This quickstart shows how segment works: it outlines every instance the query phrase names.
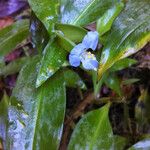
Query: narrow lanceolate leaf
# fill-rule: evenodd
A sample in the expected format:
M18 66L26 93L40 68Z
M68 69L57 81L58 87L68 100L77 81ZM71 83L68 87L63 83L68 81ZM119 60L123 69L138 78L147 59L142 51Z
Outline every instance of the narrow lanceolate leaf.
M97 22L97 31L98 31L100 36L101 36L105 33L110 30L113 22L120 13L124 6L124 3L119 2L121 3L116 3L116 5L115 5L111 8L106 11L102 17L100 17L100 18Z
M40 69L38 74L36 83L36 87L38 87L43 83L57 71L63 64L66 59L67 53L67 51L63 50L64 49L60 48L56 42L49 42L45 49L44 48L45 53L41 61L41 64Z
M65 109L66 102L65 101L66 98L65 93L65 86L63 78L58 75L54 76L39 88L36 90L35 85L37 74L37 70L36 65L39 59L35 58L32 62L27 64L22 70L19 75L17 83L12 95L11 101L11 105L9 108L9 122L8 131L7 150L14 150L18 149L23 150L31 150L42 149L47 150L52 149L58 149L62 133L63 124Z
M54 27L54 23L58 20L59 2L59 0L28 0L32 10L34 11L36 16L40 19L45 26L49 33L51 33Z
M18 21L10 26L7 27L1 30L0 31L0 58L4 57L7 54L17 46L17 44L18 44L28 37L29 33L29 21L27 20L22 20Z
M85 25L97 20L99 18L109 9L113 6L121 2L117 0L83 0L62 0L62 8L61 6L62 20L61 18L62 23L67 23L77 25L81 25L79 26Z
M31 23L30 28L32 43L34 48L38 50L37 51L41 54L43 50L47 44L49 40L49 36L47 31L45 27L41 21L37 18L33 12L32 11L31 18Z
M9 98L5 93L1 101L0 102L0 139L1 139L3 144L3 148L6 149L6 133L7 135L6 131L7 125L8 115L7 117L8 113L8 110Z
M71 150L84 150L105 149L113 149L113 135L111 127L108 116L109 106L108 104L103 107L97 110L92 111L85 115L79 122L75 128L71 137L71 138L68 149Z
M116 62L119 60L129 56L135 53L148 43L146 42L150 41L150 14L149 7L150 9L150 4L149 0L142 0L144 1L136 0L129 0L127 3L125 8L119 16L114 23L110 34L107 39L107 41L104 46L100 62L100 64L98 72L99 78L101 78L102 74L108 69Z

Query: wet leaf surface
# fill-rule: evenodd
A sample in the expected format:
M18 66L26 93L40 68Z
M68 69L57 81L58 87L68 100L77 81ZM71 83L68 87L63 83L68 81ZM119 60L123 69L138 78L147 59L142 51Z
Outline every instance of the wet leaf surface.
M12 25L5 28L1 30L0 31L0 57L3 57L14 49L17 45L18 44L28 37L29 33L29 20L21 20L19 21L18 21L13 24Z
M150 12L149 10L150 4L148 0L140 1L129 0L125 8L121 13L114 23L110 34L107 38L107 41L104 46L100 62L99 71L98 69L99 78L101 78L102 74L108 69L116 62L119 60L129 56L135 53L147 44L147 43L150 39Z
M106 11L102 17L100 17L100 18L97 22L97 31L99 32L100 36L101 36L111 29L112 24L113 22L120 13L124 6L124 3L120 2L121 3L116 3L116 5L115 5Z
M30 27L31 37L33 48L34 48L40 53L38 54L42 54L43 51L48 42L49 38L48 33L43 24L35 15L32 11L31 18L31 23Z
M36 16L40 19L45 26L48 32L51 34L53 29L54 29L54 24L57 20L58 22L58 17L59 5L59 1L57 0L43 0L45 1L41 0L29 0L29 3Z
M71 137L71 138L68 149L71 150L78 150L78 149L82 150L89 149L89 150L94 149L113 149L113 135L110 123L109 122L108 113L109 109L109 105L108 104L97 110L92 111L86 114L79 122L75 128Z
M63 77L57 76L53 77L40 87L36 90L35 85L37 73L36 65L40 58L35 58L23 68L18 78L17 84L13 92L11 99L11 105L9 108L9 121L8 132L7 149L43 149L48 150L50 145L52 150L58 148L61 137L64 117L66 101L65 103L65 86L64 82Z
M45 53L41 61L41 64L39 72L37 77L36 86L38 87L54 74L63 64L65 61L66 60L67 52L58 46L56 42L53 42L49 41L49 42L45 49L44 50Z
M64 0L60 3L62 3L61 8L61 17L62 15L61 21L62 23L66 23L76 25L83 26L95 21L105 13L106 11L117 3L120 3L120 1L116 0L112 1L112 0L78 0Z

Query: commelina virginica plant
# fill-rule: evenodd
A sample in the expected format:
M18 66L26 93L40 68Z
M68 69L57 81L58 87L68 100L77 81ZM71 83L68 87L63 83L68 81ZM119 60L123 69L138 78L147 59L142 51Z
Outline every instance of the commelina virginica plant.
M17 81L9 97L7 91L3 93L3 97L0 103L0 138L4 150L67 150L122 150L127 149L132 150L145 149L150 149L150 137L148 132L150 128L149 123L150 106L149 85L146 73L142 73L142 77L131 75L129 70L134 68L137 61L134 56L150 42L150 0L144 0L65 0L28 0L31 12L28 19L20 19L4 29L0 30L0 79L17 73ZM24 56L7 64L4 58L19 45L23 48ZM136 73L137 69L130 71ZM142 81L146 78L146 82Z

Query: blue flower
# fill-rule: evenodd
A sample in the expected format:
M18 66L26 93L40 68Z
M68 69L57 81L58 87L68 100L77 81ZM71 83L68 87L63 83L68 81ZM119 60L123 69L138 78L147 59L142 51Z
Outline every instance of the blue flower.
M96 71L98 67L98 61L96 59L95 55L90 52L87 52L88 49L92 49L94 51L96 49L98 42L98 32L94 31L95 32L92 31L88 32L86 36L83 39L82 43L79 44L74 47L71 51L69 55L69 61L71 65L72 66L77 67L81 64L79 63L82 62L83 67L88 70L94 70Z

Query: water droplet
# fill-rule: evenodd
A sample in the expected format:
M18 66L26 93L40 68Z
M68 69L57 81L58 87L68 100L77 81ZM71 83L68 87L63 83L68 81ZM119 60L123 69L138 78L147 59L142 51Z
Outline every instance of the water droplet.
M110 51L110 49L105 49L107 50L103 51L102 55L102 59L101 63L103 64L106 63L106 62L108 59Z
M9 124L10 128L14 130L17 128L17 122L15 121L10 121Z
M53 20L54 18L54 16L50 16L46 17L46 20Z

